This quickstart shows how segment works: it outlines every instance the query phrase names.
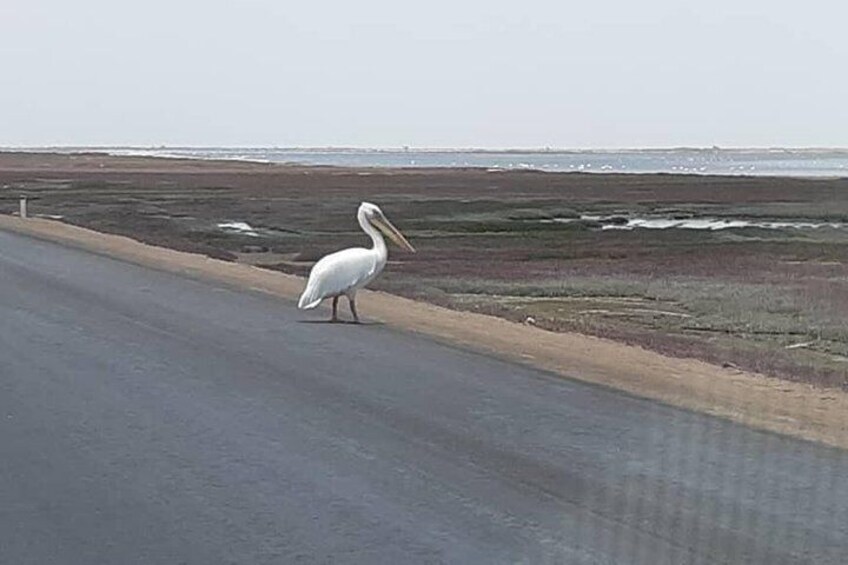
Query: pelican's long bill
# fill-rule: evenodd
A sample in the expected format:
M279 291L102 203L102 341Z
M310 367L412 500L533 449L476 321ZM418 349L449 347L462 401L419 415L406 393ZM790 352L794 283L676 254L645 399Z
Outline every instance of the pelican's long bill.
M380 216L372 219L371 222L390 239L401 248L413 253L416 251L399 230L384 216Z

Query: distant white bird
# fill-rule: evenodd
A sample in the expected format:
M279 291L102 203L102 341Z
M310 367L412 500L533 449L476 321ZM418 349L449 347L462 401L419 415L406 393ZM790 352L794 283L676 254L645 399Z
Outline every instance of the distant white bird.
M343 295L347 296L352 314L356 322L359 322L355 301L356 292L376 278L386 265L388 252L381 232L402 248L412 252L416 252L403 235L388 220L378 206L363 201L358 210L357 218L361 227L372 239L373 245L370 249L362 248L348 248L323 257L312 267L306 287L298 303L299 309L309 309L317 307L325 298L332 298L333 311L331 321L338 321L337 309L339 297Z

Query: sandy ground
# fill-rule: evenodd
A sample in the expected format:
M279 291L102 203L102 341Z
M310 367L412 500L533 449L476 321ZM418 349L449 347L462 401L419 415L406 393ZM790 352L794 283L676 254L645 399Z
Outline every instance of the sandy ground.
M839 391L817 389L808 385L771 379L761 375L724 368L689 359L671 358L637 347L573 333L555 333L485 315L450 310L379 292L365 291L360 296L361 309L367 316L403 330L422 333L444 342L510 359L560 374L566 377L614 388L640 396L730 419L763 429L848 448L848 395ZM41 219L23 219L0 215L0 228L89 250L150 267L214 280L274 295L291 302L296 299L305 283L302 278L245 265L149 245L124 237L104 234L59 222Z

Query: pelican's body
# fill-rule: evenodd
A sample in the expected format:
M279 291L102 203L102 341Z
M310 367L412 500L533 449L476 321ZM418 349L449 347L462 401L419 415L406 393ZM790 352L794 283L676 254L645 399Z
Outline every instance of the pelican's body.
M355 293L376 278L386 266L388 251L381 230L400 246L411 251L415 251L399 231L388 221L377 206L369 203L361 203L357 215L360 226L372 238L372 248L349 248L328 255L320 259L311 270L306 287L297 306L302 309L316 308L325 298L333 298L333 314L332 321L337 321L337 310L338 298L343 295L347 296L355 320L359 321L355 303Z
M345 295L350 298L355 295L356 291L368 284L383 270L387 261L387 252L385 243L381 243L382 249L351 248L342 250L328 255L319 260L313 267L310 273L307 285L300 299L298 307L302 309L310 309L318 306L323 299Z

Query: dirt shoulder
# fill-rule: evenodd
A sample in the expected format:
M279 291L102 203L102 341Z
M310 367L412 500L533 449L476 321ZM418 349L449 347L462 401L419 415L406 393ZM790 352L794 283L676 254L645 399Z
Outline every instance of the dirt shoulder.
M719 367L695 360L668 357L637 347L569 332L556 333L481 314L456 311L379 292L365 291L360 295L361 309L370 317L402 330L422 333L449 344L473 349L557 373L565 377L610 387L640 396L726 418L755 427L848 449L848 395L838 390L821 390L805 384L782 381L753 373ZM126 237L105 234L59 222L41 219L22 220L11 216L0 216L0 229L79 247L149 267L213 280L265 292L290 301L295 300L303 286L303 278L242 264L212 259L205 256L148 245Z

